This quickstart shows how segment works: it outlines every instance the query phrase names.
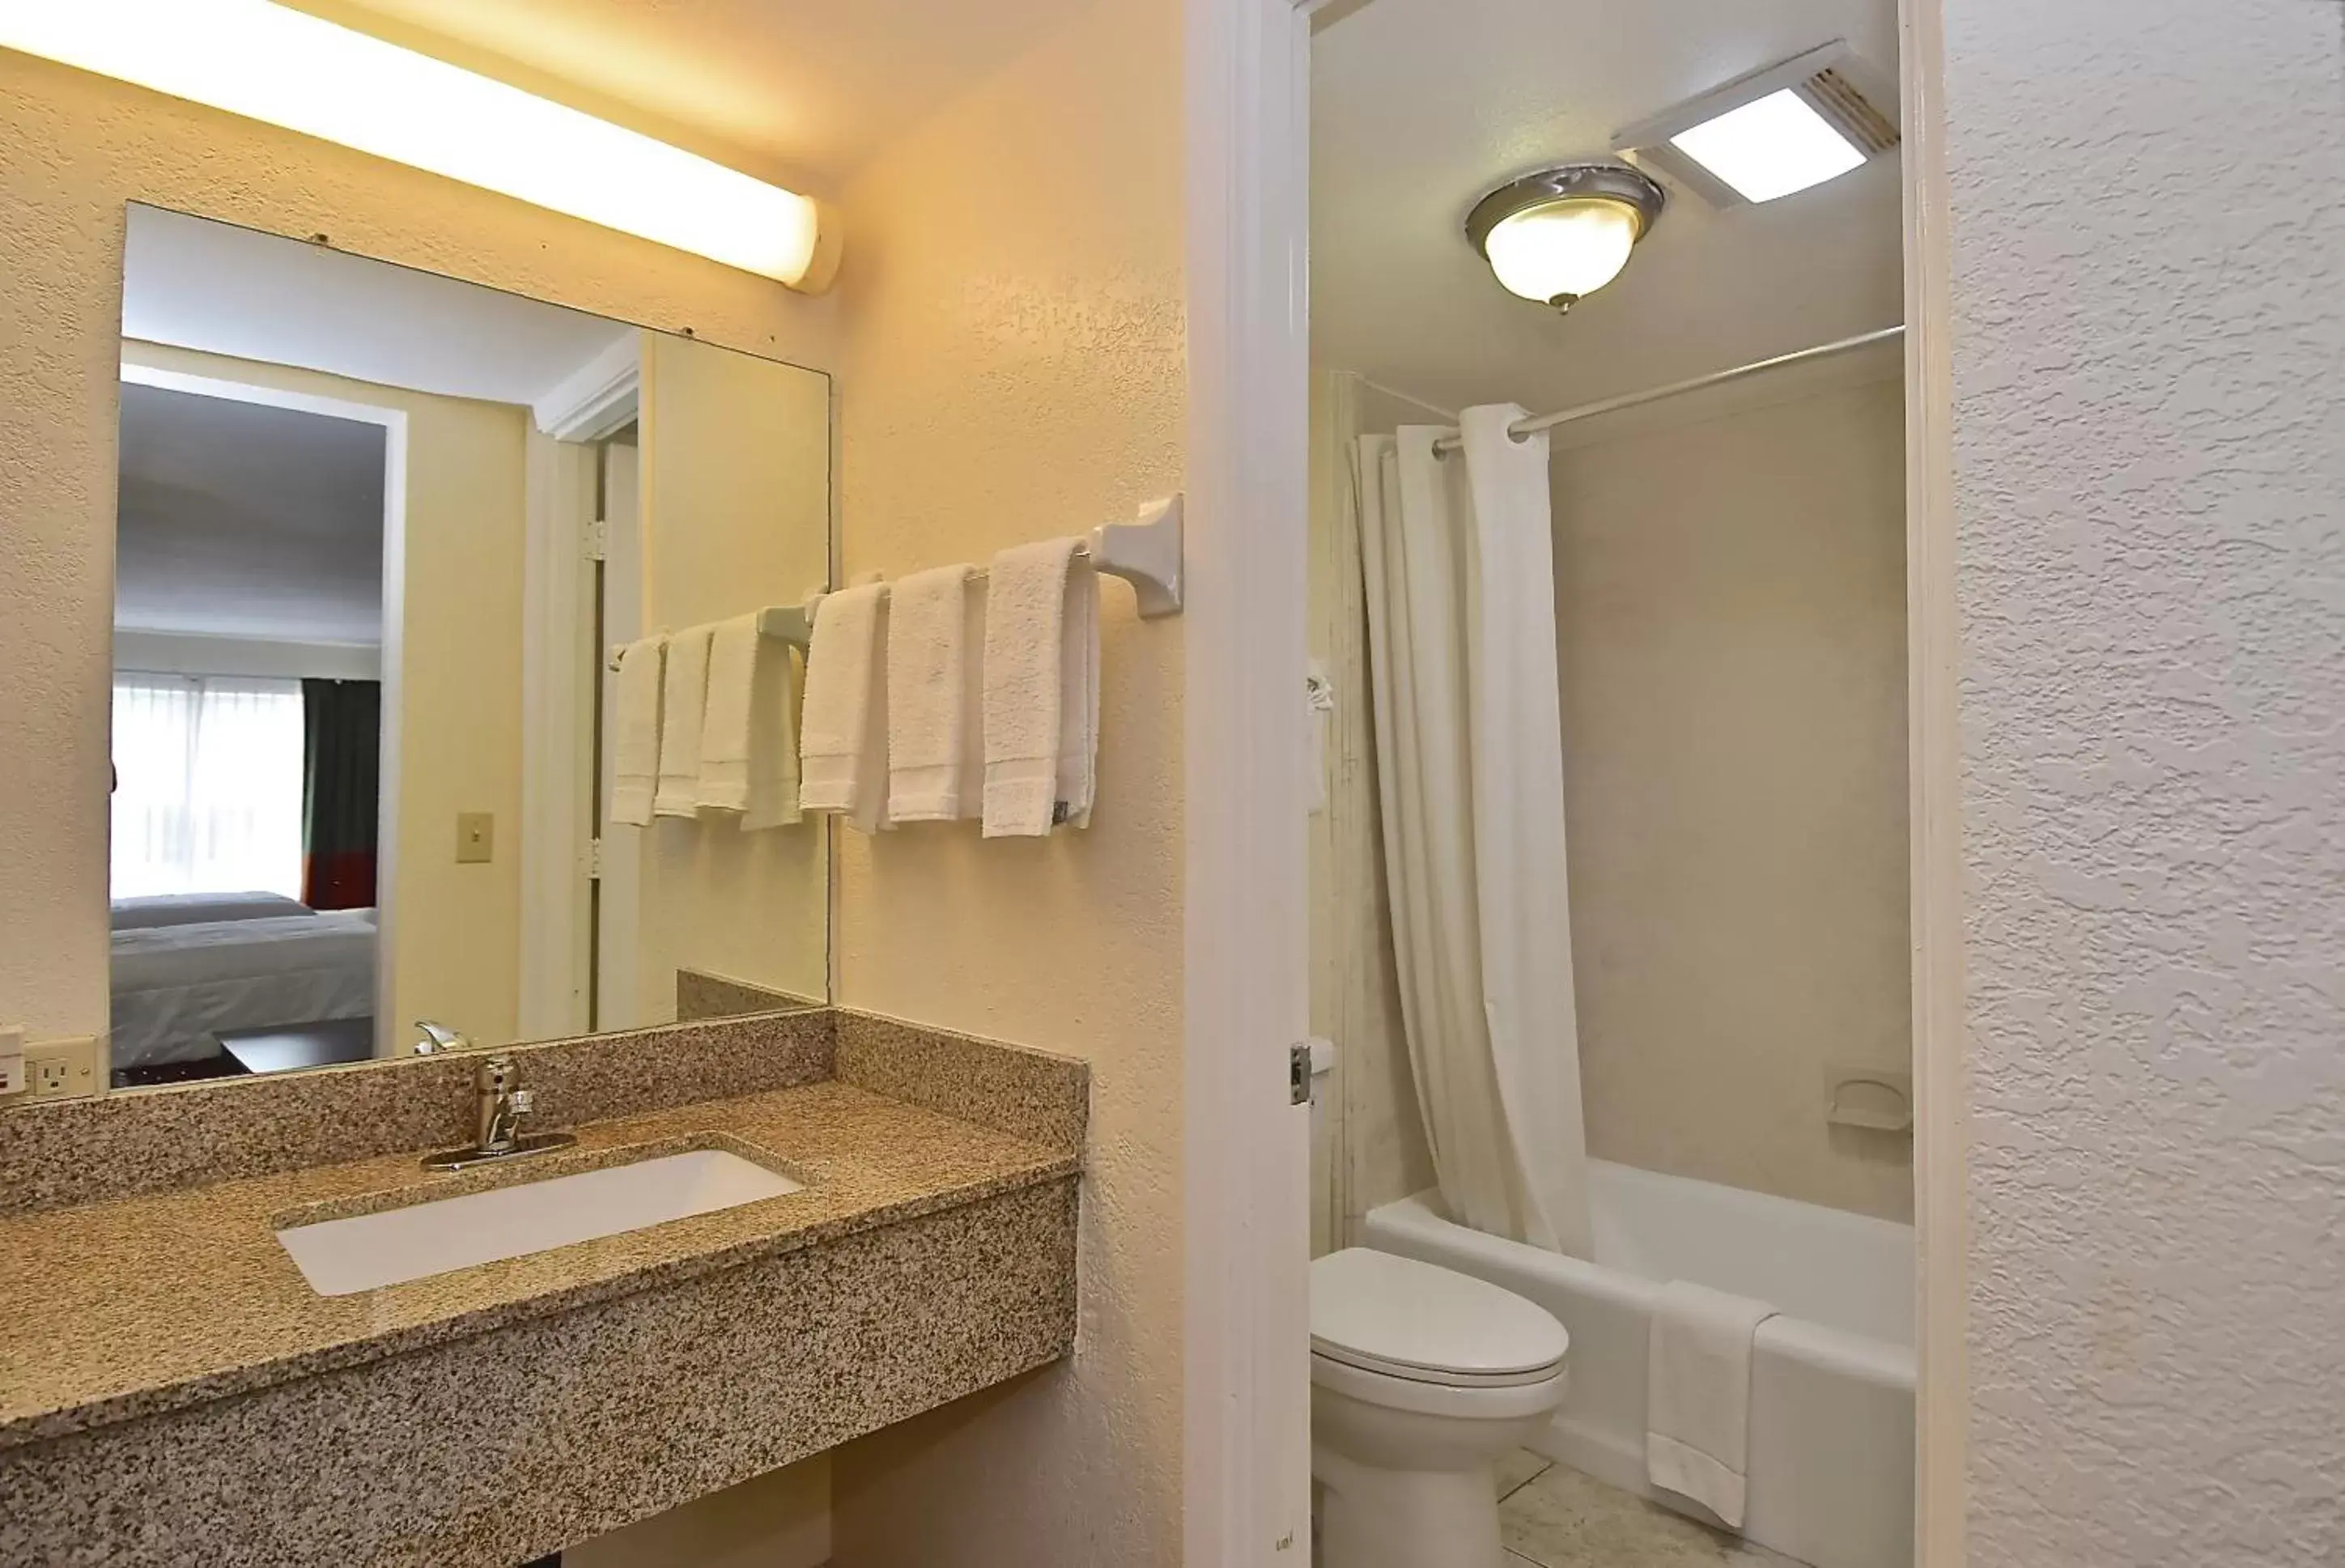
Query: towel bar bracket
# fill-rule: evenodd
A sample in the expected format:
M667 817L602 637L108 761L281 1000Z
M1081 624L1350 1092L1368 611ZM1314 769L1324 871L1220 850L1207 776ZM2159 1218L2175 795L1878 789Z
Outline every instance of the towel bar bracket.
M1142 504L1133 524L1107 524L1092 529L1089 549L1095 569L1132 583L1142 618L1154 618L1181 613L1183 606L1183 497L1179 494Z

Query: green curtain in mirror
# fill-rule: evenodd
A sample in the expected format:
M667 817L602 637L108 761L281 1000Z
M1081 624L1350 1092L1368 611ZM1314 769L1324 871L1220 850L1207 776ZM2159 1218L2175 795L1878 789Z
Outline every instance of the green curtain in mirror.
M305 724L303 814L303 902L316 910L366 908L375 905L378 838L381 686L377 681L306 678L302 682Z

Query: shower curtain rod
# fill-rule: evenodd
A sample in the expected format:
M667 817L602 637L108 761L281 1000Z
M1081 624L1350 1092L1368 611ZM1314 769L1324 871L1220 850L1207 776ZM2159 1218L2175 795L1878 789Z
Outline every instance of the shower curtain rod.
M1572 423L1728 383L1763 372L1816 361L1901 338L1905 328L1901 324L1814 346L1651 389L1634 392L1515 423L1509 428L1512 434L1522 436ZM1444 454L1459 449L1463 440L1455 433L1437 438L1434 444L1435 453Z

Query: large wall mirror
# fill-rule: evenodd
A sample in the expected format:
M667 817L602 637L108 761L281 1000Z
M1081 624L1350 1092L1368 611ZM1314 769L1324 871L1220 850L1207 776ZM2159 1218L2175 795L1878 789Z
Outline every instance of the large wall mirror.
M827 833L782 796L794 774L797 610L831 578L830 384L823 373L309 244L176 213L132 207L126 244L112 721L110 1082L117 1090L401 1054L431 1037L487 1045L825 1001L827 994ZM658 672L663 702L697 705L689 738L669 711L655 735L620 704L617 648L665 634L695 645L705 673ZM657 748L659 814L618 806L630 746Z

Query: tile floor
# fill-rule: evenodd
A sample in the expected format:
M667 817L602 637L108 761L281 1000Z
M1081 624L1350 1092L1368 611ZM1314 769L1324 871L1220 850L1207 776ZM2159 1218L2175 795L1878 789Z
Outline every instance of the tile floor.
M1518 1451L1497 1466L1502 1536L1508 1553L1508 1568L1532 1563L1543 1568L1802 1568L1795 1560L1742 1542L1526 1451Z

